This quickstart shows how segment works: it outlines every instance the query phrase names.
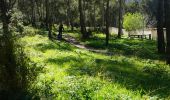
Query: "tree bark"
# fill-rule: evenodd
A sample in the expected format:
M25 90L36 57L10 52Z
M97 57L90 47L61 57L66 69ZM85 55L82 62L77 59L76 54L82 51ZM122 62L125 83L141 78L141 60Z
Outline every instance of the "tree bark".
M170 64L170 1L169 0L165 0L164 4L165 10L165 19L166 33L166 38L167 42L166 51L166 55L167 57L166 58L167 64Z
M5 79L6 83L7 84L5 84L9 90L14 91L17 89L18 89L17 82L18 82L16 76L17 76L16 73L16 59L15 59L13 43L12 34L9 29L9 27L11 16L9 12L11 10L10 3L4 0L2 0L0 3L0 9L2 16L3 32L4 49L4 55L2 65L4 65L6 71L3 73L7 73L5 74L6 80Z
M35 20L36 22L35 15L35 1L33 0L31 0L31 23L33 27L37 27L36 26Z
M101 19L101 27L100 27L103 31L103 27L105 26L105 6L104 8L105 4L104 0L102 0L101 7L102 18Z
M109 12L109 4L110 0L107 0L107 4L106 13L106 46L108 46L109 42L109 25L110 27L109 23L110 25L109 21L110 17L108 16L110 15Z
M48 0L45 0L45 7L46 15L45 22L47 31L48 29L48 23L49 17L48 19L49 15L48 17L49 13L48 2Z
M121 36L123 33L122 29L123 19L123 0L119 0L119 21L118 34L118 38L121 38Z
M46 12L46 28L48 32L48 36L50 40L52 37L51 27L52 25L51 18L48 16L50 16L49 7L49 1L47 0L45 0Z
M81 28L82 38L84 39L88 38L87 34L86 33L85 20L84 16L85 18L83 11L82 0L79 0L79 6L80 20L80 24Z
M93 26L96 31L96 7L95 2L94 0L93 11Z
M164 36L163 23L164 25L163 20L163 13L164 15L163 10L164 12L163 7L163 0L158 0L158 4L157 17L157 38L158 36L157 40L158 46L157 45L158 49L158 53L164 54L165 52L165 41Z
M67 4L67 15L66 13L67 17L67 27L70 27L71 20L70 20L72 15L71 14L71 10L70 12L71 8L70 5L71 7L70 2L70 0L66 0Z

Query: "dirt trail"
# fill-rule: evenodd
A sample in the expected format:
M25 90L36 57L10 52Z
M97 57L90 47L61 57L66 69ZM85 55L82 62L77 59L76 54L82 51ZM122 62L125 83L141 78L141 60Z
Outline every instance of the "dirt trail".
M112 52L108 52L108 51L106 48L105 50L97 49L90 47L86 46L83 44L82 44L77 40L73 37L67 34L64 34L63 37L65 41L77 47L78 48L85 49L92 52L104 54L110 55L114 55L113 54Z

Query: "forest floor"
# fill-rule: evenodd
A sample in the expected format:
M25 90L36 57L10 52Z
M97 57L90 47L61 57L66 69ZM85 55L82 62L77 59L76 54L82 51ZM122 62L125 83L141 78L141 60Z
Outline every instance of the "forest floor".
M156 45L155 41L147 40L129 39L125 38L121 39L117 39L111 38L110 45L107 47L104 46L104 34L94 34L94 36L87 40L79 40L80 35L77 33L66 33L72 38L66 37L65 38L66 41L50 40L48 39L47 35L36 35L26 36L20 39L24 46L26 54L30 57L31 61L35 62L40 66L44 66L44 72L40 73L32 87L37 90L36 94L41 97L50 99L63 100L149 100L166 99L170 99L170 68L161 58L161 56L156 53ZM103 52L114 52L110 55L103 54Z
M70 35L66 34L64 34L63 37L65 41L73 45L78 48L87 50L92 52L104 54L111 54L111 52L108 52L107 49L102 50L104 49L98 49L91 47L87 46L83 44L74 37Z

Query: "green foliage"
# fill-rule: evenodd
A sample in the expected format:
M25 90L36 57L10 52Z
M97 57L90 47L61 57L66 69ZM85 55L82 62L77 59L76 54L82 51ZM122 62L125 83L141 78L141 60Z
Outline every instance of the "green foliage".
M44 65L34 63L34 62L30 60L31 59L27 57L29 56L25 54L27 53L24 52L23 46L18 46L22 44L20 43L18 43L17 47L15 47L16 51L15 49L16 53L15 51L17 66L16 71L18 76L17 76L20 82L19 84L21 84L23 92L28 92L29 89L36 79L37 76L44 71L43 68Z
M35 29L35 28L29 26L25 26L24 28L23 35L35 35L40 33L41 31L39 29ZM42 33L41 32L41 34L42 34Z
M11 17L12 15L11 20L10 27L13 32L18 32L22 34L22 33L24 30L23 21L23 17L24 17L22 13L22 12L17 9L13 9L12 12Z
M140 58L151 59L157 59L161 58L161 56L157 54L156 47L156 42L154 41L149 40L145 40L131 39L123 38L125 39L112 39L111 38L110 43L108 47L105 46L105 38L104 34L94 34L94 36L90 39L88 39L88 40L84 42L85 41L81 41L82 43L83 44L89 47L91 47L97 49L104 49L108 50L108 51L113 53L115 55L120 55L131 56L135 56ZM74 35L73 33L72 35ZM77 35L76 33L75 35Z
M23 46L21 41L18 40L20 40L20 36L24 30L24 27L22 21L23 17L21 12L16 9L11 9L13 10L8 9L9 11L10 21L5 23L10 27L6 30L10 29L8 30L11 32L5 32L4 30L4 36L0 37L0 53L1 51L0 58L0 83L0 99L5 99L9 100L14 99L26 99L28 94L29 94L29 90L31 85L34 81L38 75L43 70L42 66L35 63L30 60L26 54L24 50L24 46Z
M142 29L144 27L143 22L144 24L144 19L142 14L138 13L129 13L125 14L124 18L123 27L128 31L134 31L138 29Z
M66 99L77 100L84 100L88 99L95 100L139 100L168 98L170 89L169 82L169 68L165 66L164 62L152 60L143 59L139 56L136 57L133 54L134 51L139 52L145 49L138 49L142 46L150 50L154 49L155 42L146 40L142 41L138 40L130 40L126 39L114 40L114 44L110 46L110 49L114 47L118 52L124 52L117 55L110 55L108 56L96 53L94 53L81 49L79 49L67 43L58 41L52 41L48 40L48 38L41 35L36 35L34 36L26 36L20 40L25 43L25 49L27 53L30 57L32 61L40 64L41 65L45 65L45 72L40 74L36 80L36 82L32 85L30 89L34 97L49 99L60 100ZM97 39L98 41L104 39L103 35L99 35L95 34L95 39L90 40L89 43L91 43ZM133 56L129 57L123 53L129 54L128 53L132 54ZM101 43L97 44L101 47ZM146 54L149 52L145 50ZM143 55L145 59L146 56Z
M1 95L3 91L3 96L6 97L2 99L8 99L10 100L15 98L19 99L23 100L21 99L31 98L31 96L27 96L31 93L29 89L31 88L31 86L34 82L39 74L40 73L44 72L44 70L43 65L39 64L37 64L34 62L30 60L30 59L24 50L24 43L20 41L19 42L19 38L15 39L15 41L13 45L13 50L14 54L13 59L15 59L15 63L16 65L11 67L10 71L15 74L11 74L13 75L9 76L9 69L3 65L5 60L0 59L0 88L0 93ZM3 52L1 55L2 58L6 57L4 55L4 49L3 45L0 44L0 52ZM8 77L12 77L14 79L12 79ZM0 96L1 100L2 98L2 96ZM0 41L0 43L4 43L2 42ZM15 88L15 92L14 90Z

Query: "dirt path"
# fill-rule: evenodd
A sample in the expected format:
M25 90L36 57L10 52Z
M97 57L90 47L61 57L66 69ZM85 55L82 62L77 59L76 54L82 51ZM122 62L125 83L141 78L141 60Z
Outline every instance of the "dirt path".
M78 48L85 49L92 52L104 54L111 55L112 55L114 54L110 52L109 53L107 49L104 50L92 48L93 47L84 46L86 45L82 44L77 40L73 37L67 34L64 34L63 37L65 41L77 47Z

